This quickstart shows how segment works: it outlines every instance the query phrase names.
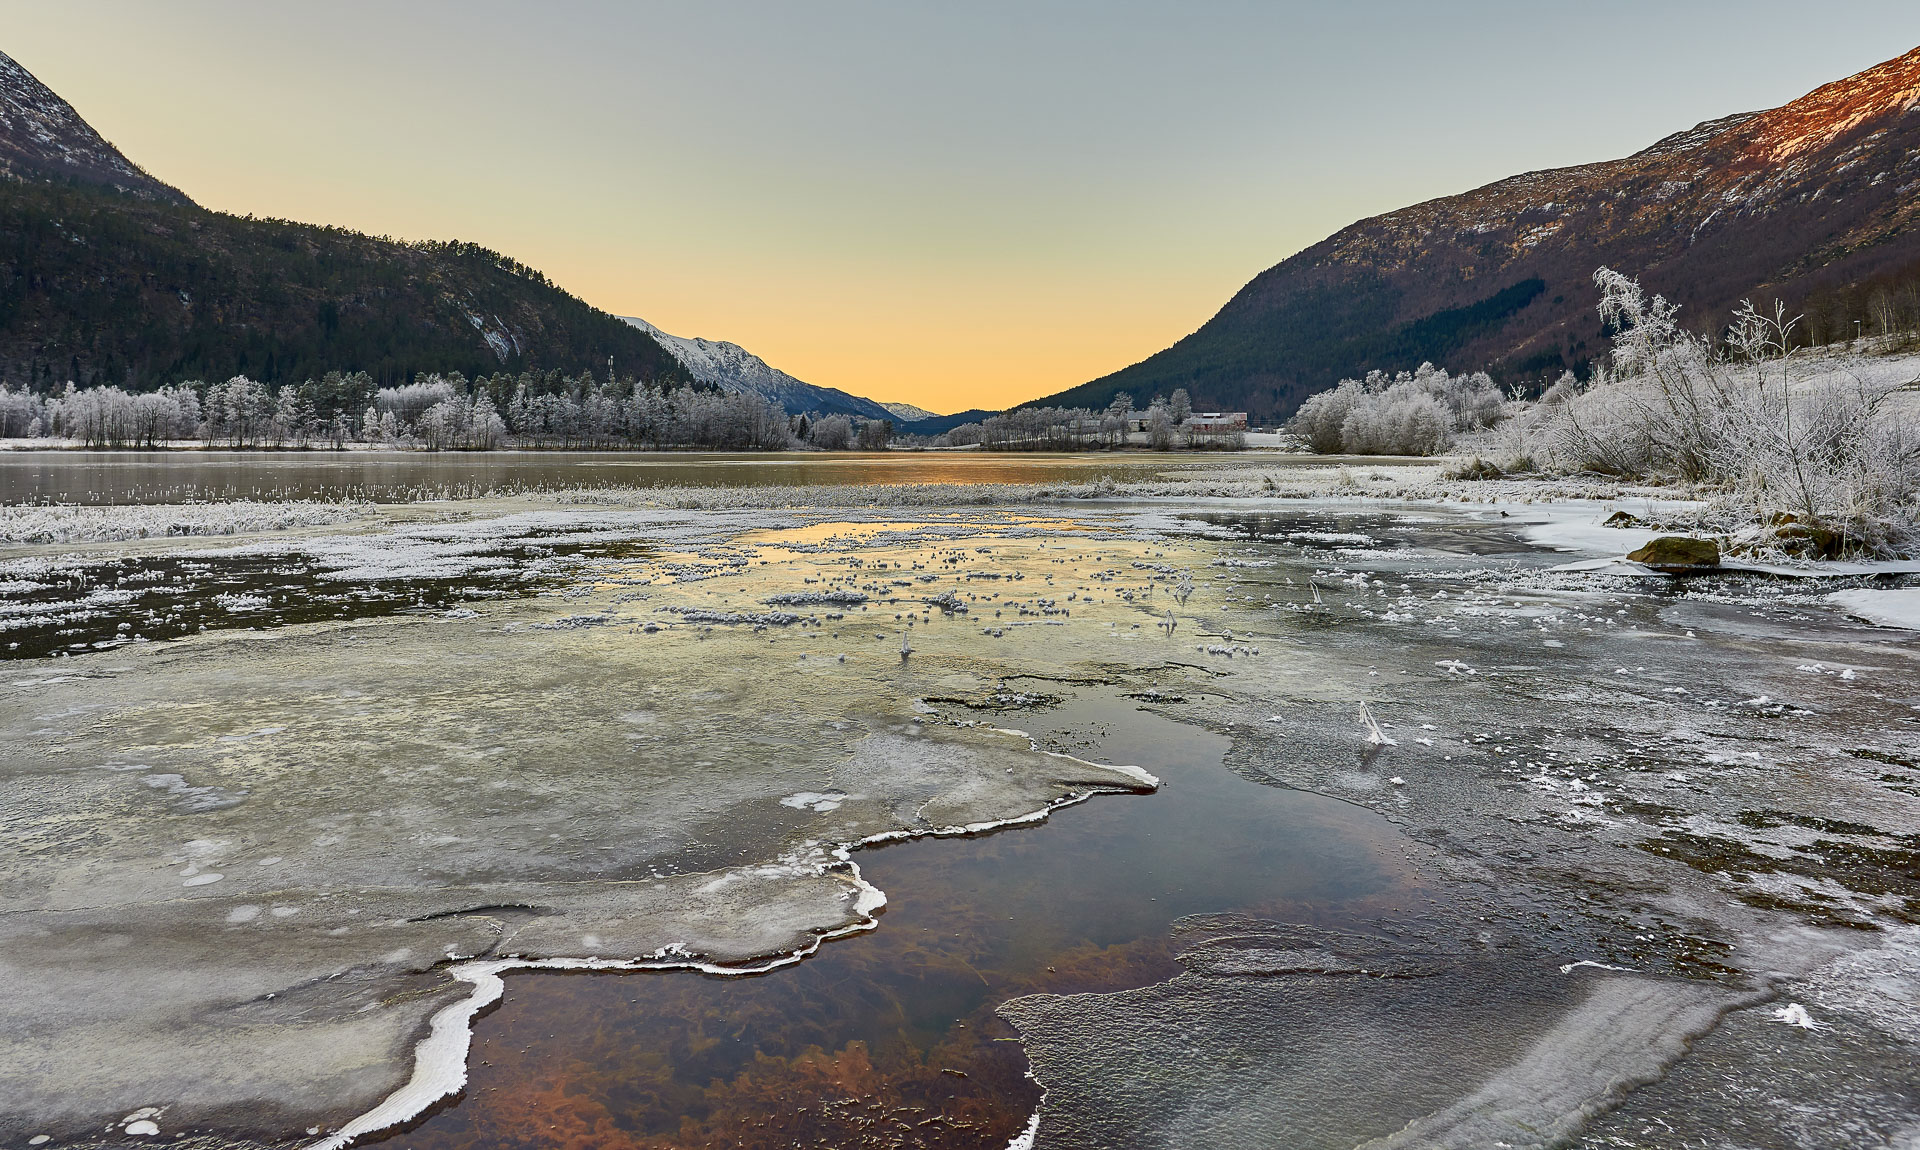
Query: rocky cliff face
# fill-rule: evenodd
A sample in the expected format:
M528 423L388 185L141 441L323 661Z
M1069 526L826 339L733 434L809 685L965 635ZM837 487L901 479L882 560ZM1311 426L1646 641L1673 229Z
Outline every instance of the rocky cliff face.
M1589 276L1602 263L1640 276L1650 288L1682 303L1694 324L1712 326L1743 298L1807 301L1865 282L1920 276L1920 49L1774 109L1711 120L1624 159L1516 176L1485 187L1361 221L1255 277L1202 329L1149 360L1042 402L1101 404L1120 390L1141 396L1187 386L1197 406L1246 409L1263 416L1285 416L1310 393L1370 368L1407 368L1426 358L1458 370L1488 367L1510 379L1545 377L1590 360L1605 349ZM1852 332L1851 320L1815 308L1812 336L1822 339Z
M0 52L0 173L24 180L54 179L109 186L148 199L177 204L190 203L187 195L147 174L92 128L74 108L6 54Z

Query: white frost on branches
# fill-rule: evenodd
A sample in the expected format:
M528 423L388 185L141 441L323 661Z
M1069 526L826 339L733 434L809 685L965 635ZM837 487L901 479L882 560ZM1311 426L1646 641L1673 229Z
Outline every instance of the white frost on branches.
M1920 518L1920 437L1886 410L1895 385L1869 382L1853 371L1815 380L1805 369L1795 330L1799 321L1777 302L1769 313L1744 302L1721 341L1697 336L1679 325L1676 307L1622 273L1601 267L1593 278L1601 290L1600 314L1616 331L1611 362L1584 388L1567 379L1546 392L1532 421L1534 437L1549 463L1558 468L1693 485L1760 522L1794 522L1838 534L1842 550L1886 553L1910 543Z
M1345 379L1331 390L1309 397L1288 425L1317 453L1380 454L1425 456L1443 453L1453 447L1455 435L1496 425L1506 417L1506 399L1486 373L1456 376L1425 362L1415 371L1391 375L1375 370L1363 380Z

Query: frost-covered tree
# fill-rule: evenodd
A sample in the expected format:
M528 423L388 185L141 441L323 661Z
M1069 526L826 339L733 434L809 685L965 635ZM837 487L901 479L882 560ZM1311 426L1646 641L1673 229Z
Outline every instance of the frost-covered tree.
M312 428L314 413L312 402L292 385L283 385L275 396L271 425L271 438L276 447L290 443L304 447Z
M1162 402L1156 402L1149 410L1147 423L1149 444L1153 450L1162 451L1170 450L1173 446L1175 435L1175 422L1169 409Z
M262 383L241 375L229 379L226 383L209 387L205 401L206 433L210 439L224 439L233 447L256 446L269 431L273 413L273 397Z
M48 421L45 398L26 390L14 391L8 385L0 384L0 438L16 438L31 437L36 426L44 429Z
M1456 434L1494 426L1506 418L1506 399L1486 373L1454 376L1428 362L1415 370L1391 375L1375 370L1363 380L1344 379L1333 389L1309 397L1289 423L1289 429L1302 438L1313 451L1324 453L1431 455L1449 450Z
M831 415L822 417L814 422L809 430L808 441L818 449L831 451L851 449L854 439L854 431L851 420L846 415Z

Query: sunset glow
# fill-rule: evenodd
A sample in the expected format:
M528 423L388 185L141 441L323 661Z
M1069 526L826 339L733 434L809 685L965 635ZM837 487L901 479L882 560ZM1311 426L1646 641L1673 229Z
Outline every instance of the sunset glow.
M1468 21L1425 5L979 5L490 5L25 3L0 2L10 51L133 158L211 208L333 224L406 238L462 238L510 253L606 311L644 317L673 333L734 341L808 382L943 411L1017 403L1114 371L1190 333L1257 272L1358 218L1520 171L1616 154L1735 107L1774 105L1920 39L1920 17L1905 3L1864 3L1847 22L1753 22L1753 31L1723 29L1716 13L1662 12L1662 35L1580 10ZM1597 95L1573 82L1626 55L1670 86ZM1742 48L1668 69L1660 59L1706 37Z

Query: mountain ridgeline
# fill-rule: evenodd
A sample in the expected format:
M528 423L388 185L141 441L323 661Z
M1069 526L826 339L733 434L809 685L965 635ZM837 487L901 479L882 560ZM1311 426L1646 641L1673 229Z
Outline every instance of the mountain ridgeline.
M59 98L12 60L0 54L0 382L46 391L73 382L143 391L184 379L221 380L241 373L268 383L298 382L334 370L367 372L381 385L401 384L419 373L458 371L470 377L505 371L605 372L610 359L619 375L661 382L690 382L692 375L650 335L576 298L516 261L468 243L400 243L342 229L210 212L129 162Z
M839 414L866 420L890 420L898 416L886 405L836 389L809 384L768 364L765 360L734 343L670 335L639 317L621 317L623 321L649 334L671 353L695 380L733 393L754 393L776 402L790 413ZM922 418L939 418L928 413Z
M1584 368L1608 346L1595 309L1594 270L1603 264L1640 276L1646 286L1682 304L1689 324L1714 332L1742 299L1781 300L1808 314L1802 337L1821 343L1920 323L1920 70L1917 50L1770 111L1731 116L1676 134L1626 159L1528 174L1356 223L1257 276L1197 332L1138 364L1034 404L1103 407L1122 391L1140 399L1186 387L1196 407L1245 410L1260 419L1285 418L1309 395L1370 369L1405 370L1427 360L1456 371L1487 369L1504 382L1532 382Z

